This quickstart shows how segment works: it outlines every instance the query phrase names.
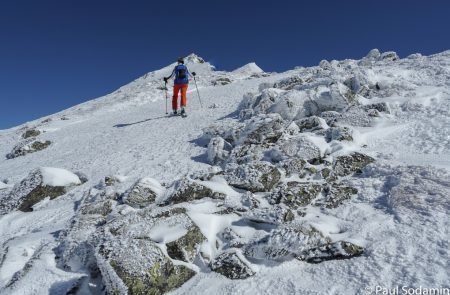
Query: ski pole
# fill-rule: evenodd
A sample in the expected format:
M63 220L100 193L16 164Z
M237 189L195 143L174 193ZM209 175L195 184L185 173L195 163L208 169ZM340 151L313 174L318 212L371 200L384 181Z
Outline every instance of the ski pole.
M197 85L195 76L194 75L194 80L198 96L200 102L201 108L203 108L202 103L199 92Z
M167 81L165 81L165 88L164 86L165 91L166 105L166 116L168 113L168 107L167 103L168 105L168 101L167 86Z

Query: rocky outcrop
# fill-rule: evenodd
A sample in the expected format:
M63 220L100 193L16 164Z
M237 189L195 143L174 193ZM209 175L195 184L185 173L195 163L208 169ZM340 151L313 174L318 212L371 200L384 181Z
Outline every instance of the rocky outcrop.
M22 142L15 146L11 152L7 155L7 159L12 159L17 157L24 156L27 154L33 153L46 149L51 143L50 141L46 141L36 140L34 138L30 138Z
M379 56L379 60L388 61L395 61L399 59L399 57L396 52L392 51L390 51L382 53L380 57Z
M299 76L293 76L286 78L279 81L273 84L273 88L277 88L285 90L289 90L295 88L293 87L301 85L304 83L303 79Z
M211 82L213 86L223 85L227 85L233 82L232 81L230 78L226 77L220 77L215 80L214 80Z
M31 137L35 137L41 134L41 132L39 130L35 129L29 129L25 131L22 135L23 138L26 139Z

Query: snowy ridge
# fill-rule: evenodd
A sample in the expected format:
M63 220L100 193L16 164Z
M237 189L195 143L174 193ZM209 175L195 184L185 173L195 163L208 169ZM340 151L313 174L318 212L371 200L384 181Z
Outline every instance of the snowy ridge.
M403 286L435 288L448 287L449 265L450 127L450 51L428 56L415 54L401 60L396 53L373 50L360 60L323 61L316 67L295 69L284 73L265 73L253 62L232 72L216 71L213 66L195 54L186 57L187 68L198 73L197 82L204 106L202 110L192 82L188 92L188 118L165 117L165 94L161 78L170 74L174 64L147 74L110 94L40 120L0 132L0 188L0 293L5 294L139 294L143 292L182 294L330 294L362 294L366 288Z

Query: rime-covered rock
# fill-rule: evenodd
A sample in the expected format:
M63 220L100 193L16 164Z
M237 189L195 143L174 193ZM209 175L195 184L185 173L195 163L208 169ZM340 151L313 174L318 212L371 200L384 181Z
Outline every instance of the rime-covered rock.
M280 180L281 174L276 167L266 162L252 162L248 164L239 165L235 164L230 164L225 171L225 178L230 185L239 188L248 190L254 192L270 191L273 186Z
M180 260L187 262L192 262L196 256L200 251L200 247L202 242L206 240L198 227L194 224L192 224L187 231L187 233L180 238L174 241L170 242L166 244L167 252L170 258Z
M159 182L154 179L150 178L144 178L136 182L134 186L123 196L123 202L128 205L132 207L138 208L142 208L147 206L155 202L156 198L164 193L165 189Z
M221 274L230 279L245 279L255 274L250 265L238 250L233 249L224 252L215 258L211 265L211 269L216 272Z
M345 201L350 199L354 195L358 193L358 189L348 186L334 183L330 185L328 184L323 187L324 197L319 199L315 203L316 206L322 206L328 208L336 208L344 203Z
M334 140L341 141L353 141L353 131L348 127L332 127L328 129L327 130L325 137L328 143Z
M164 205L175 204L197 200L205 198L220 199L224 199L225 195L221 193L216 192L205 186L196 181L186 178L176 181L174 185L173 184L172 192L169 192L158 201L158 205Z
M363 85L359 75L353 75L353 76L349 78L344 81L344 85L346 85L354 94L358 93Z
M243 143L256 144L269 143L273 143L277 141L282 135L285 127L285 123L279 114L268 114L266 115L260 115L252 118L247 124L243 132L244 132Z
M295 158L290 158L282 163L282 168L284 168L288 176L293 174L297 174L301 176L305 175L304 174L305 168L307 166L307 162L306 160L294 157Z
M330 112L324 112L319 115L324 118L329 126L336 127L337 124L344 125L359 126L364 127L368 127L372 126L373 118L368 115L367 111L360 107L352 107L345 112L341 113L332 111Z
M270 196L269 202L272 204L277 204L282 203L291 208L295 209L309 205L319 194L322 190L322 186L319 184L309 183L289 182L285 184L282 184L275 189Z
M222 243L222 247L223 249L236 248L241 248L246 244L246 240L229 226L222 231L218 234L218 236Z
M390 114L391 112L389 105L385 102L380 102L382 103L378 103L365 105L363 107L364 110L368 111L372 109L374 109L380 112L382 112Z
M294 88L296 86L302 85L304 82L302 78L298 75L296 75L286 78L285 78L273 84L273 88L277 88L285 90L289 90Z
M321 157L321 149L306 135L300 134L287 140L281 144L280 148L287 156L291 157L295 157L306 160L317 158Z
M224 150L225 146L225 141L222 137L218 136L216 136L209 141L207 154L208 156L208 160L211 164L215 164L225 159L227 155L227 151Z
M162 294L178 288L195 275L194 271L184 266L179 265L175 265L168 259L154 242L143 239L133 239L125 241L116 241L116 243L110 243L106 242L98 247L96 258L97 258L107 292L111 294Z
M242 217L251 222L258 223L263 223L275 225L279 225L288 222L292 221L295 216L293 212L289 209L285 207L276 204L270 207L255 208L249 211L243 214L242 213Z
M244 255L249 258L258 259L277 260L291 258L306 251L331 242L329 238L323 236L323 234L311 226L298 224L291 224L282 226L274 230L268 235L245 246L244 251Z
M332 70L332 67L329 61L325 60L321 60L319 64L319 67L324 70Z
M87 206L86 206L81 209L81 213L87 215L93 215L98 214L96 215L106 216L112 212L113 207L116 203L112 200L106 200L104 201L96 202Z
M267 108L266 113L279 114L282 118L284 120L290 121L297 117L302 116L306 116L307 112L305 110L305 103L309 101L308 96L303 92L294 90L290 90L280 94L272 104Z
M48 197L51 199L64 195L72 186L79 185L82 183L78 176L64 169L52 168L41 168L33 171L23 180L13 188L7 197L3 198L0 204L0 216L16 209L26 212L33 211L33 206Z
M348 87L341 83L334 83L330 85L319 85L313 92L311 89L311 98L313 102L317 109L316 114L321 112L328 111L336 111L341 112L348 108L350 105L354 105L356 102L355 96L352 92Z
M324 261L333 260L337 260L348 259L362 255L364 251L362 247L356 245L349 242L341 241L333 243L322 245L321 246L303 251L300 255L296 255L297 259L311 263L320 263Z
M356 172L360 172L364 167L376 160L371 157L357 152L347 155L337 157L334 163L333 169L334 173L338 176L345 176L350 175Z
M379 56L379 60L388 61L394 61L399 60L399 57L396 52L392 51L390 51L382 53L380 57Z
M239 122L233 122L228 124L215 124L203 129L203 137L208 140L210 140L215 137L220 137L224 139L226 144L230 145L234 145L238 140L241 136L242 130L245 125Z
M326 129L328 128L326 121L322 118L315 116L312 116L304 118L295 121L295 122L298 126L300 128L300 132L308 131L312 131Z
M370 50L368 54L367 53L366 58L371 59L379 59L381 55L380 51L377 49L374 49Z

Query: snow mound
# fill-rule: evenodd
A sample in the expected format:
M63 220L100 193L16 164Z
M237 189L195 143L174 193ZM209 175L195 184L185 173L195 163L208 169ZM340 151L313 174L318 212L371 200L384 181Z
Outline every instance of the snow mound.
M232 73L237 74L249 74L260 73L264 73L264 72L256 63L252 62L234 70Z
M59 168L45 167L41 167L40 171L43 178L42 185L55 186L64 186L77 185L81 184L80 178L75 174L67 170Z

